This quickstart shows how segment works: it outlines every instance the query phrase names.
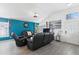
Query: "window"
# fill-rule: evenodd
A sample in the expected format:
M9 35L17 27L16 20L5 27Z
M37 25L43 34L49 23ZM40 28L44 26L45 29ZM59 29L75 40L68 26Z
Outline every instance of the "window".
M71 13L66 15L66 19L79 19L79 12L73 12L75 13Z
M0 22L0 37L9 37L9 22Z

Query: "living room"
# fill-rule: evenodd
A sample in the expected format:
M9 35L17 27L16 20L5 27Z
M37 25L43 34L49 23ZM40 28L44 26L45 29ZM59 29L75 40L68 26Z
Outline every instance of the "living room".
M79 45L79 39L78 41L79 35L78 37L79 29L79 4L77 3L0 3L0 55L78 55L79 53L79 49L78 51ZM61 7L63 8L60 8Z

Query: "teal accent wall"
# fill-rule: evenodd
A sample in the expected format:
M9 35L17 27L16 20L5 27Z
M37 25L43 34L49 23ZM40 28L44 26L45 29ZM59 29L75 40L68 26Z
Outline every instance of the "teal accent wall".
M0 18L0 22L8 22L8 20L10 25L9 28L9 34L11 34L13 32L17 34L19 37L23 31L30 31L35 32L35 23L33 22L27 22L14 19L2 18ZM7 40L11 39L11 36L7 37L0 37L0 40ZM24 23L27 23L28 25L28 27L24 27Z
M30 31L34 32L35 30L35 23L33 22L26 22L18 20L10 20L10 35L12 31L13 32L17 34L18 36L21 35L22 32L25 31ZM26 27L24 27L24 23L27 23L29 25Z

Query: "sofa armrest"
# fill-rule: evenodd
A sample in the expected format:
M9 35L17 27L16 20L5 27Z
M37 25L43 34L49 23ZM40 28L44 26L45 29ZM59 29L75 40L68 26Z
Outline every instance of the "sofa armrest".
M29 42L33 42L33 37L29 37L31 38L27 38L28 43Z

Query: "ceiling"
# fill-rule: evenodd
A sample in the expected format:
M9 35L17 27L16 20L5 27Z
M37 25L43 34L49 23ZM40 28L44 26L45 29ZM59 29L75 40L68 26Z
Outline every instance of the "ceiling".
M0 3L0 17L6 17L18 19L29 21L33 21L38 22L43 21L41 20L46 19L46 16L47 18L50 14L60 10L66 9L72 7L79 5L79 4L75 3L70 6L68 6L68 3ZM33 16L35 12L38 14L38 18L34 19L36 18L33 18Z

